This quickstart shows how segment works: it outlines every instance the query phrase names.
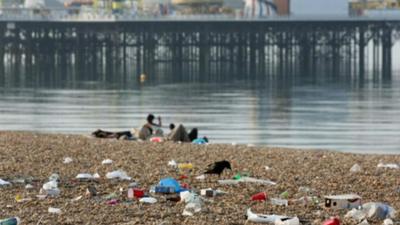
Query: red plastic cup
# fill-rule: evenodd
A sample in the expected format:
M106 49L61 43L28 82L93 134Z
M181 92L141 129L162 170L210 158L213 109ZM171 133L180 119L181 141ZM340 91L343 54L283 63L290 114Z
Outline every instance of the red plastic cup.
M267 195L266 192L261 192L259 193L258 193L252 196L251 199L253 201L265 201L267 199Z
M145 197L144 196L144 190L136 188L134 190L133 188L134 197L139 198Z
M340 225L340 220L337 218L332 218L323 222L323 225Z

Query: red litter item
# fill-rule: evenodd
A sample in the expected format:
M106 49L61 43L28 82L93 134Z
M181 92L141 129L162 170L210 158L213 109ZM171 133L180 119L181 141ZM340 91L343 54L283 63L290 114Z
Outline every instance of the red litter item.
M163 141L163 138L161 137L154 137L150 138L151 143L152 142L159 143Z
M189 184L185 183L183 183L182 182L181 187L186 189L190 189L190 188Z
M258 193L252 196L251 199L253 201L265 201L267 199L267 195L266 192L261 192L259 193Z
M180 180L188 179L188 176L184 175L182 175L177 179Z
M134 197L139 198L145 197L143 196L145 195L144 190L136 188L134 190L133 188Z
M340 220L337 218L332 218L323 222L323 225L340 225Z
M106 202L108 205L114 205L118 204L118 200L117 199L113 199Z

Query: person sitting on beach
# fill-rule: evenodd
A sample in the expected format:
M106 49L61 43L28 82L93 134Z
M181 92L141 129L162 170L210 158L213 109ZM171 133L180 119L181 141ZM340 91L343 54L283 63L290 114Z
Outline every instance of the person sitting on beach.
M162 124L161 117L158 117L158 124L154 123L155 116L153 114L149 114L147 117L147 123L143 125L140 131L139 132L139 138L143 140L146 140L153 135L162 136L163 134L163 132L161 128Z
M174 124L170 124L170 128L171 130L170 134L167 135L167 139L169 140L179 142L177 141L184 142L191 142L196 139L197 139L198 135L198 130L197 128L193 128L188 134L184 126L181 124L177 127L176 128Z

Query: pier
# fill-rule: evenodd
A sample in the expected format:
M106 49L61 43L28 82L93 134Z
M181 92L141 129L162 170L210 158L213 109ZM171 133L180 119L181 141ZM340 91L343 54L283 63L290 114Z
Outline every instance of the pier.
M320 72L329 73L334 76L340 73L355 75L362 78L372 68L377 79L390 79L392 72L392 47L400 38L400 18L370 18L356 17L334 18L306 18L286 17L264 18L209 17L203 16L182 17L126 18L106 17L102 19L95 17L83 19L61 17L57 18L37 16L28 18L10 15L0 15L0 57L4 63L0 63L0 73L7 69L15 70L38 71L42 69L65 70L60 76L73 76L76 72L91 75L100 74L106 81L117 73L126 76L163 73L175 76L182 76L188 79L202 79L227 74L234 78L260 77L269 75L282 76L301 74L309 77L317 76Z

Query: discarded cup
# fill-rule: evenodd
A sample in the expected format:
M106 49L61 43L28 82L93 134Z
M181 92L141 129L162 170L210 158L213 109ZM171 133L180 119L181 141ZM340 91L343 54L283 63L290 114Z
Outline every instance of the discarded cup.
M144 197L145 193L144 194L144 190L136 188L134 188L133 191L133 196L137 198L141 198Z
M21 221L19 217L13 217L11 218L0 220L0 225L18 225L22 222Z
M266 192L261 192L259 193L258 193L252 196L251 199L253 201L265 201L267 199L267 195Z
M337 218L332 218L330 219L329 219L323 222L323 225L340 225L340 220Z

